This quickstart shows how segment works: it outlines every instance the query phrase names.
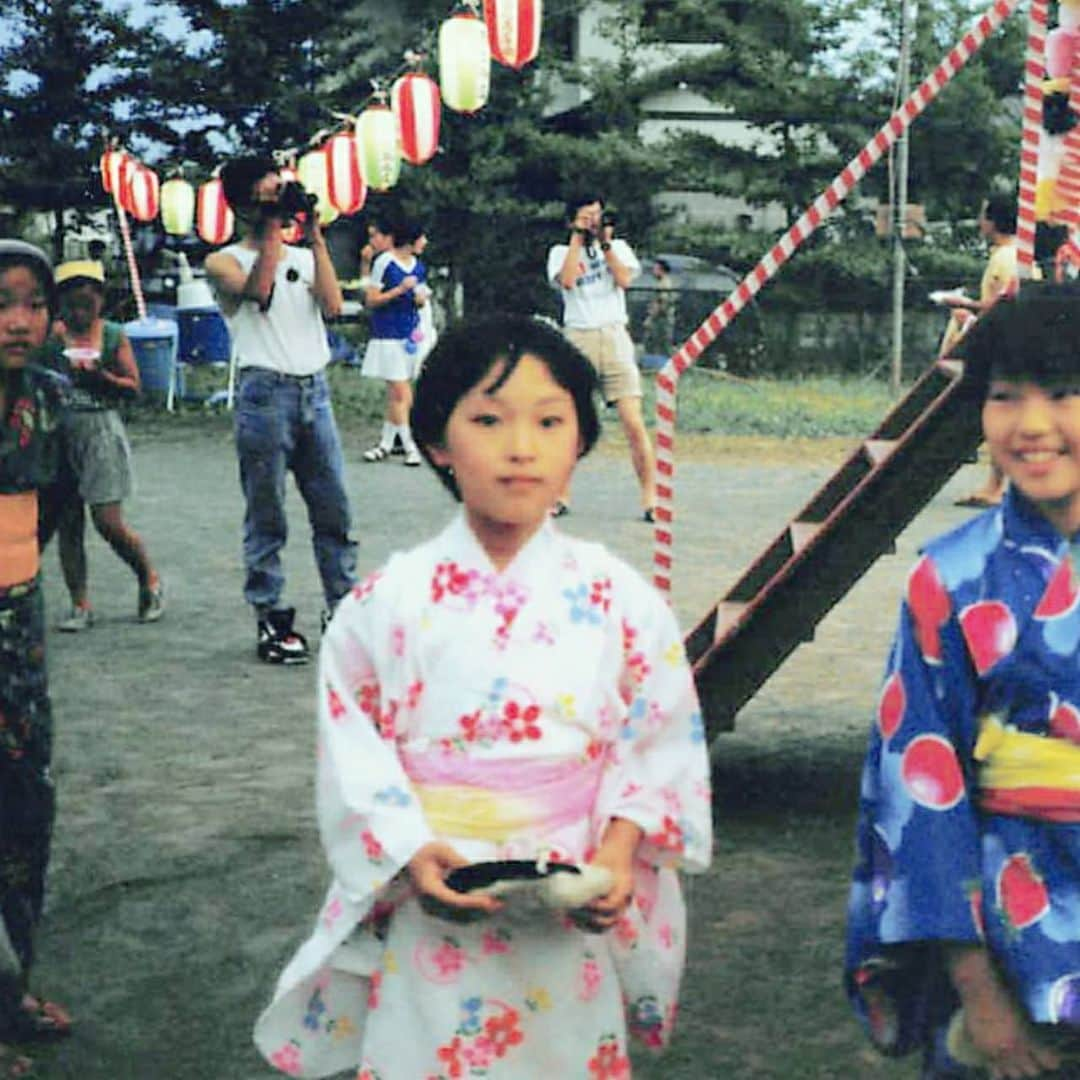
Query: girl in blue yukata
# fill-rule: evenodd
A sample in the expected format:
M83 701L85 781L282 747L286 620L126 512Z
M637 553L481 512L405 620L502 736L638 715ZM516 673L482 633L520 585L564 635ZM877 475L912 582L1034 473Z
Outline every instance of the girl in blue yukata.
M290 1076L325 1076L351 1067L361 1080L412 1080L473 1075L498 1080L629 1077L628 1031L653 1047L666 1044L673 1026L685 949L685 912L676 870L703 871L712 853L708 761L694 686L673 616L658 592L602 546L561 535L548 509L598 435L593 367L559 332L529 318L505 316L452 328L442 336L420 374L411 422L425 457L463 508L437 537L393 558L340 604L320 650L317 802L321 835L334 878L312 935L281 975L274 1001L258 1022L255 1041L271 1063ZM495 895L525 875L544 887L539 901L526 889Z
M1029 284L985 313L964 343L965 375L991 454L1011 483L1003 503L929 544L910 575L877 711L861 785L856 867L850 901L845 981L857 1012L877 1046L891 1055L922 1048L925 1077L1080 1077L1080 293L1072 286Z

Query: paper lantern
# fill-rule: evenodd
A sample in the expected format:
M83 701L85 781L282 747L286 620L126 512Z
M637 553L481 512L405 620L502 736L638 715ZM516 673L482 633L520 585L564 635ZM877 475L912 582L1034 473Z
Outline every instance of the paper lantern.
M391 106L397 121L401 155L406 161L416 165L424 164L433 157L438 147L441 109L441 101L438 85L427 75L413 72L405 75L394 82L391 92Z
M198 190L196 209L196 229L199 237L207 244L217 246L224 244L232 237L235 225L235 217L225 198L222 183L219 178L214 178L201 185Z
M160 203L160 188L158 176L153 170L139 162L130 172L127 182L127 196L124 202L125 209L140 222L148 222L157 217Z
M454 111L473 114L487 103L490 86L490 51L485 22L471 13L463 12L444 21L439 30L439 64L440 86L443 102Z
M128 204L128 190L130 175L136 164L130 154L123 150L109 150L101 158L102 170L102 180L105 191L113 195L125 210L129 209Z
M491 55L500 64L519 70L535 58L539 50L542 16L542 0L484 0L484 9Z
M1047 33L1045 45L1045 66L1047 75L1052 79L1070 76L1077 47L1080 42L1080 33L1073 29L1068 29L1059 26Z
M338 217L338 212L329 201L328 189L327 158L321 149L309 152L300 158L297 164L297 174L300 182L308 192L317 198L316 211L320 224L327 225Z
M195 192L193 186L181 177L173 177L163 183L160 190L161 218L166 233L170 235L183 236L191 232L194 220L195 204Z
M356 143L361 172L368 187L378 191L385 191L392 187L399 179L401 158L396 119L390 107L384 104L376 104L368 107L361 113L356 126Z
M331 205L343 214L353 214L360 210L366 201L367 187L360 169L356 140L353 133L343 131L331 137L324 146L323 151L327 160L328 197Z

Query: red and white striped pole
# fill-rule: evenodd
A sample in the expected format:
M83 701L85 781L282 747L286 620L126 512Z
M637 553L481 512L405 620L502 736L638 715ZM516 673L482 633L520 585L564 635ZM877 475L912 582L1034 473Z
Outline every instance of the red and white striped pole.
M140 278L136 259L131 238L129 225L126 212L121 204L119 192L114 187L112 194L122 239L129 275L130 283L135 301L138 319L143 321L147 315L147 309Z
M1021 280L1031 279L1033 270L1036 226L1036 190L1038 178L1038 153L1043 124L1042 113L1043 94L1042 85L1045 64L1046 32L1048 17L1048 0L1031 0L1028 19L1028 30L1025 57L1025 73L1017 211L1017 273Z
M709 345L714 342L739 313L846 196L872 166L902 134L1019 4L1019 0L996 0L933 71L898 108L878 132L846 166L730 294L668 361L656 376L657 499L654 556L654 583L659 590L670 593L673 561L674 444L677 381Z

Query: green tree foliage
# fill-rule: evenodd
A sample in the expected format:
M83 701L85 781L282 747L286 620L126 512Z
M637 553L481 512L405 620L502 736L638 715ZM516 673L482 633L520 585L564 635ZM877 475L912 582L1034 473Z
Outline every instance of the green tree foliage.
M827 61L843 40L843 8L800 0L712 0L711 4L685 0L662 3L645 0L643 14L647 38L672 44L672 63L644 80L645 91L675 86L701 95L753 129L743 145L725 145L701 133L676 134L664 152L672 156L685 187L743 199L757 207L779 202L792 221L840 167L842 147L857 103L846 80L830 68Z
M443 110L439 154L423 167L403 166L403 176L391 194L371 196L368 209L399 204L424 222L431 236L430 262L449 268L454 292L462 296L468 311L485 311L508 307L557 315L556 296L545 280L547 247L566 238L564 201L574 193L600 193L619 214L620 233L640 245L656 217L649 197L665 183L667 165L641 145L637 134L636 111L632 98L621 123L611 103L622 99L615 87L626 87L620 72L628 62L624 49L617 62L580 72L560 53L561 21L572 17L577 5L563 3L545 23L545 37L537 61L519 73L493 63L489 103L472 117ZM381 42L374 41L370 25L361 18L346 23L337 43L329 47L326 83L337 101L362 102L370 93L371 81L399 71L404 48L434 50L436 28L447 13L443 1L415 0L405 19L380 27ZM558 118L547 114L551 73L556 72L588 86L590 105ZM433 56L427 70L435 75L438 59Z
M100 187L93 174L107 132L158 138L171 134L150 104L154 94L151 69L168 44L149 29L135 29L122 13L96 0L20 0L2 5L3 31L0 37L0 201L22 212L33 210L50 212L55 220L54 240L57 255L62 251L66 209L85 210L101 203Z
M190 43L159 75L159 92L193 121L181 150L183 156L208 164L229 154L297 147L328 120L318 86L326 74L330 45L337 35L340 5L324 0L250 0L240 4L218 0L175 0L174 5L184 16L192 29Z

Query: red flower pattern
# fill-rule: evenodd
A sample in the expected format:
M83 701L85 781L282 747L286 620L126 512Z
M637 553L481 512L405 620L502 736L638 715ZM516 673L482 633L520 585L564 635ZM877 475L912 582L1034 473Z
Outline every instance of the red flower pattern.
M510 1048L521 1043L524 1039L524 1035L519 1026L520 1015L515 1009L506 1009L501 1016L488 1018L485 1022L484 1027L485 1034L491 1042L493 1051L497 1057L503 1057Z
M601 1042L597 1049L596 1053L588 1062L589 1076L595 1080L629 1080L630 1075L630 1063L628 1057L622 1053L617 1040L611 1038Z
M541 738L541 730L537 721L540 715L540 709L534 703L523 708L515 701L507 701L503 707L502 728L507 738L515 744L526 739L531 740L537 740Z

